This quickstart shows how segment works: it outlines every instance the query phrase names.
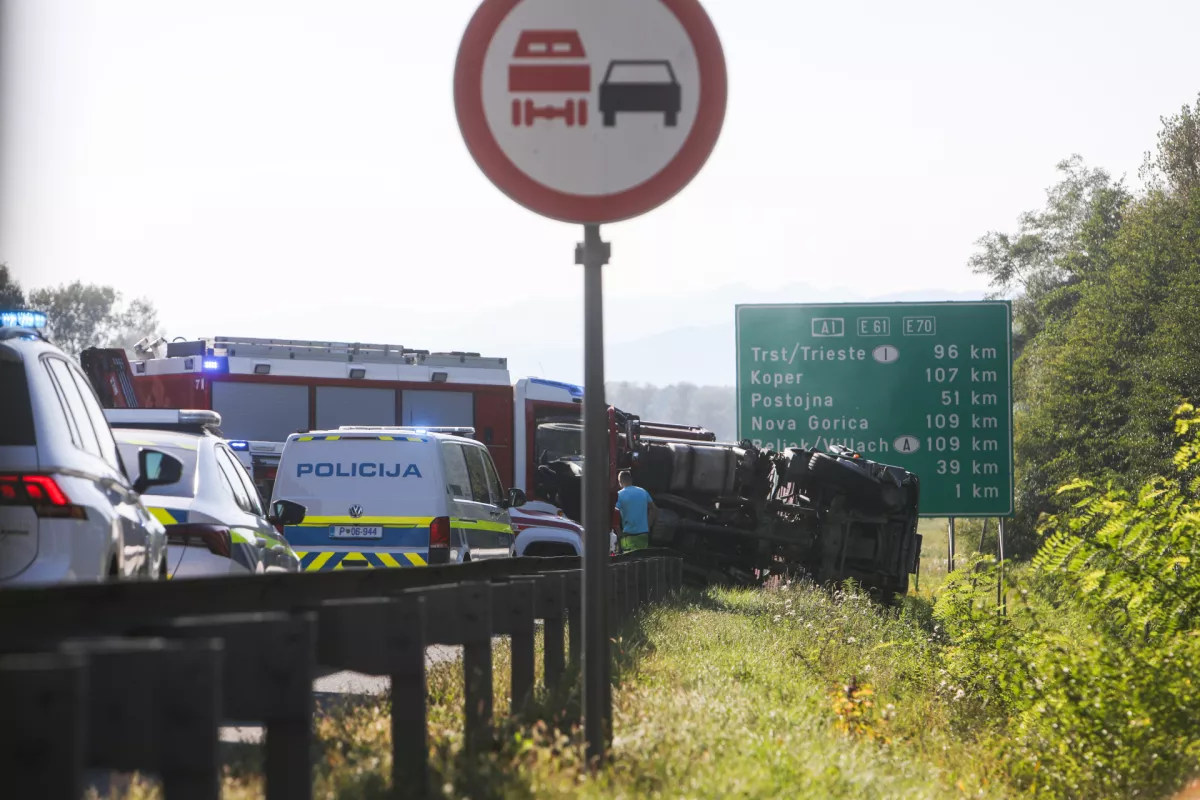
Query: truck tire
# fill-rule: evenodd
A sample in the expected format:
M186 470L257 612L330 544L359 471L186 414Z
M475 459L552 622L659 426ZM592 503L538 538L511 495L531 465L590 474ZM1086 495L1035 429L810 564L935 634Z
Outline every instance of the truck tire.
M855 465L824 453L815 453L809 463L809 470L817 480L854 494L875 498L879 496L880 484L873 478L863 472Z
M674 539L676 529L680 516L675 512L668 509L660 508L656 522L649 536L650 547L669 547Z

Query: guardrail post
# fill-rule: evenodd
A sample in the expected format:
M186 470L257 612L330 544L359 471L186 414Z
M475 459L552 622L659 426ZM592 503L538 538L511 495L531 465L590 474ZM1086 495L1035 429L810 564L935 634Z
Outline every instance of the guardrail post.
M0 658L0 707L7 722L0 726L0 778L13 797L53 800L78 800L83 794L83 772L85 751L86 663L82 657L63 654L38 653Z
M632 618L637 612L640 606L640 590L641 576L640 565L643 561L640 559L626 563L626 579L627 593L626 612L627 618Z
M462 627L464 676L465 680L465 736L468 752L478 754L487 749L492 743L493 688L491 584L480 582L460 583L458 590L458 609Z
M493 595L499 588L503 593L503 599L496 603L497 612L507 617L503 632L509 633L511 645L511 689L510 712L515 718L532 697L535 680L534 604L535 588L539 582L538 578L521 577L507 584L493 586Z
M311 758L314 666L316 641L316 615L310 612L294 616L279 612L187 617L168 624L149 627L144 633L154 636L195 638L221 638L224 643L222 678L222 713L226 719L261 722L266 726L264 769L267 800L306 800L312 796L312 777Z
M425 651L425 600L420 590L403 593L391 598L368 598L328 601L319 608L318 660L324 666L389 676L391 685L391 723L393 755L392 781L394 789L415 797L429 794L426 702Z
M618 563L612 565L612 569L608 570L608 634L614 637L625 619L625 565Z
M577 665L581 663L582 643L582 603L581 570L572 570L564 573L565 596L568 615L569 657L571 663Z
M538 595L536 603L536 614L543 620L544 684L548 692L556 689L560 683L564 669L564 623L566 603L564 576L560 573L549 573L544 576L538 588Z
M663 576L663 569L665 562L664 557L656 557L651 564L651 580L652 584L651 595L651 600L656 604L662 601L664 595Z
M264 716L266 731L264 769L267 800L296 798L302 800L312 797L313 774L311 756L314 703L312 688L315 669L316 627L316 614L309 612L294 618L265 638L272 646L259 651L265 656L266 680L277 685L272 687L273 705Z
M426 797L429 793L428 754L426 705L427 689L425 666L426 628L424 597L415 594L396 597L391 652L392 663L390 673L392 700L393 772L393 789L404 786L412 787L414 797Z
M627 600L627 613L631 617L635 614L639 606L640 592L640 582L639 565L642 561L638 560L628 562L626 566L627 574L628 595Z
M157 772L161 778L166 800L215 800L220 796L218 748L221 700L221 660L223 644L218 638L171 642L155 639L112 639L63 643L63 652L86 654L90 662L87 712L88 766L127 772L140 771Z

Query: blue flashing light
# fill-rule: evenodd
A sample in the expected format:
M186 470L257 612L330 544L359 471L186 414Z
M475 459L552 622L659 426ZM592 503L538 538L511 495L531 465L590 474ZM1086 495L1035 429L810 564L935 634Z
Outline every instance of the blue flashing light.
M231 440L227 442L231 449L238 451L245 451L249 450L249 445L248 441L242 440Z
M211 372L228 373L228 361L227 357L221 356L205 356L202 361L202 370L206 372Z
M529 378L530 382L551 387L559 388L568 391L574 397L582 398L584 395L584 389L580 386L563 382L539 378Z
M31 310L6 310L0 312L0 327L14 327L34 329L41 329L47 326L47 317L44 312Z

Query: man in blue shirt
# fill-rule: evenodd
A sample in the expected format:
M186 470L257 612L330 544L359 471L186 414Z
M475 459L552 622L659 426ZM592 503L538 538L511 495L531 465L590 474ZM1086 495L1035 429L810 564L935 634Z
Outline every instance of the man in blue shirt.
M620 549L624 552L649 547L649 531L656 522L658 511L648 492L641 488L633 485L631 473L627 470L622 470L618 477L621 488L618 493L615 509L620 513L621 526Z

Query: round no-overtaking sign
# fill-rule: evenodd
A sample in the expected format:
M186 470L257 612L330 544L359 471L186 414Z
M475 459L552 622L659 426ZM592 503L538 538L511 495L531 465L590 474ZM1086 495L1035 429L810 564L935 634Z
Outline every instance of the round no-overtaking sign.
M454 87L457 118L468 149L487 177L513 200L544 216L575 223L606 223L641 215L670 199L698 173L717 142L725 115L727 84L723 52L714 27L698 0L484 0L468 25L458 52Z

